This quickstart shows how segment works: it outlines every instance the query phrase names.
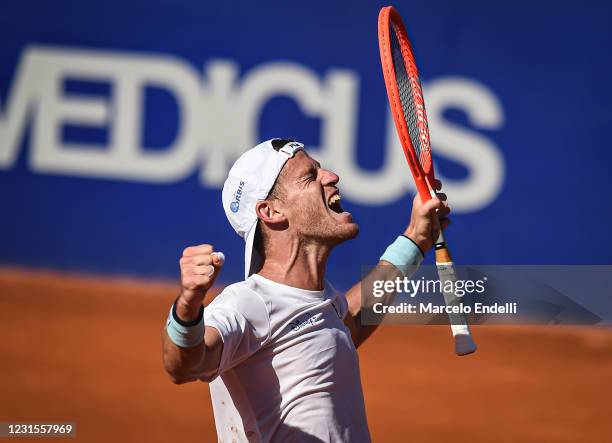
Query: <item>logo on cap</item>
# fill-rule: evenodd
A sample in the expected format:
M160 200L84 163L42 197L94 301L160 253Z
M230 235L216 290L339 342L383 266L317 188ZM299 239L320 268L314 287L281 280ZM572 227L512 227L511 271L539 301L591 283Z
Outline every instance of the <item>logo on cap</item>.
M234 199L230 204L230 209L233 213L237 213L239 211L240 207L240 200L243 193L243 189L245 185L245 181L240 181L237 189L235 193L234 194Z

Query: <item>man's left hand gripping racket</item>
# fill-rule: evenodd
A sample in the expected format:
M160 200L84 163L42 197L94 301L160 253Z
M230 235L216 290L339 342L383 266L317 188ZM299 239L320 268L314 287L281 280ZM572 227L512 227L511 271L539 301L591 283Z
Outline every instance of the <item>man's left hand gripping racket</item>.
M389 6L381 9L378 20L378 33L380 54L386 88L397 132L422 202L427 201L436 195L433 189L435 181L434 170L431 154L430 138L422 90L418 71L406 30L399 14L395 8ZM448 314L455 343L455 351L457 355L465 355L475 352L476 346L472 338L465 314ZM446 243L440 228L440 235L434 245L437 270L444 287L447 280L456 281L457 275ZM461 299L452 292L444 291L444 298L447 306L461 306Z

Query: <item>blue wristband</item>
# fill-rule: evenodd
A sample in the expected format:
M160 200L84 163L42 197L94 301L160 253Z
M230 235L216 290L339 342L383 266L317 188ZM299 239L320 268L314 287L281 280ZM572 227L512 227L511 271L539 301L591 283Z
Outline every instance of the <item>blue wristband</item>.
M404 276L412 276L417 270L424 257L424 255L420 248L412 240L405 236L401 235L390 245L387 248L385 253L379 258L392 264L400 270Z
M173 343L180 347L187 348L199 345L204 339L204 332L205 328L203 314L203 307L200 309L199 318L192 322L185 322L180 320L176 314L175 304L172 305L167 321L166 330L169 337Z

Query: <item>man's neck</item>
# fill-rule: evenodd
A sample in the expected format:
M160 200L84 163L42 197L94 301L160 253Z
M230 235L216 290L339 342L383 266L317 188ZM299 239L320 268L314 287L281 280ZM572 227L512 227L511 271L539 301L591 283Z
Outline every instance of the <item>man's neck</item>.
M265 262L258 274L272 281L294 287L309 290L323 290L325 269L330 251L330 247L309 243L305 243L296 239L283 244L269 245L266 251Z

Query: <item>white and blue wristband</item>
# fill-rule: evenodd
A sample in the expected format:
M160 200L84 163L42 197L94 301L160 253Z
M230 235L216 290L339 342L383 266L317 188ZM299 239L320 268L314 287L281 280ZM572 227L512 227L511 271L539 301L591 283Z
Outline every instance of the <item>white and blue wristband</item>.
M411 276L417 271L424 257L424 253L414 241L405 235L400 235L392 244L388 246L385 252L379 259L390 263L400 270L404 276Z
M193 347L199 345L204 339L204 333L205 329L204 320L204 307L201 306L197 318L191 321L185 321L180 319L176 312L176 300L171 309L167 321L166 329L169 337L173 343L180 347L185 348Z

